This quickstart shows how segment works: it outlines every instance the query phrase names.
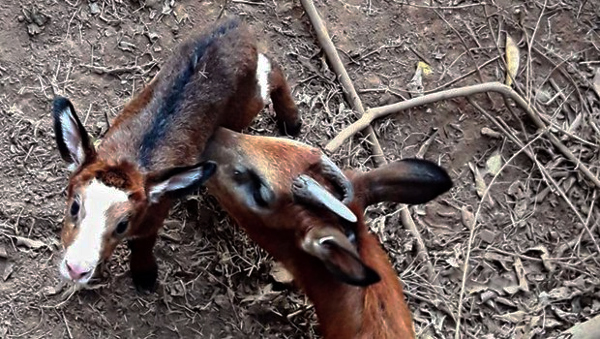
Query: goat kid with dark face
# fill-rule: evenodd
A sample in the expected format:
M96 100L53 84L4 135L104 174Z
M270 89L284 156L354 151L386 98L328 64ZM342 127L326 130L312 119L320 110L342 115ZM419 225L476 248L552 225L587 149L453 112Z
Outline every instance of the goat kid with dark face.
M131 250L130 267L135 286L139 289L152 289L157 277L157 265L152 251L157 235L174 199L192 191L215 172L215 163L199 161L206 142L219 125L238 131L248 126L271 97L281 131L297 135L301 124L299 115L282 72L278 65L257 50L255 40L247 28L236 20L226 20L211 31L183 43L157 75L120 113L97 149L92 144L71 103L65 98L55 98L53 110L55 135L60 153L73 171L68 186L66 216L61 236L65 254L60 266L60 272L66 278L81 284L88 283L100 262L109 258L118 242L126 239Z
M437 165L424 160L410 159L398 161L366 173L347 171L343 174L334 164L317 149L301 143L285 139L243 135L220 127L208 143L203 158L217 163L216 174L206 182L210 194L215 195L224 208L248 234L251 238L283 264L293 275L295 280L314 304L323 336L327 338L414 338L414 328L398 277L376 237L370 233L363 219L363 213L367 206L383 201L418 204L427 202L450 189L452 183L447 173Z

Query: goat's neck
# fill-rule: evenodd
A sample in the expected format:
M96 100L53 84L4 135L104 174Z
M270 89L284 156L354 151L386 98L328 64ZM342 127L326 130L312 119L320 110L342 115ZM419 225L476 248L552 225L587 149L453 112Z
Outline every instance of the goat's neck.
M293 274L315 307L323 336L328 339L333 338L414 338L412 320L404 299L402 289L396 273L389 262L388 257L381 247L376 237L366 231L359 235L360 255L364 262L380 274L381 281L365 288L353 286L340 282L321 265L313 263L296 263L291 266L297 271Z

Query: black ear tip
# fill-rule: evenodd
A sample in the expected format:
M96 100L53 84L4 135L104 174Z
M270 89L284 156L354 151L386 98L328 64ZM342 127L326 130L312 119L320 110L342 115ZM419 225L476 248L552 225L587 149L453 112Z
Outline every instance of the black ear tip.
M68 99L64 97L58 96L53 99L53 108L56 112L57 110L59 111L63 110L68 107L70 103L69 99Z
M363 285L361 286L368 286L377 283L381 281L381 278L379 274L374 270L369 267L365 267L366 272L365 273L365 277L363 281Z
M443 194L449 190L453 187L453 183L447 171L441 167L434 163L430 161L421 159L405 159L404 161L411 163L413 166L413 170L417 171L421 177L426 178L428 183L433 184L433 187L437 188L437 195Z
M339 276L340 280L350 285L362 287L366 287L379 282L381 279L380 275L374 270L364 264L363 269L364 271L361 277L355 276Z

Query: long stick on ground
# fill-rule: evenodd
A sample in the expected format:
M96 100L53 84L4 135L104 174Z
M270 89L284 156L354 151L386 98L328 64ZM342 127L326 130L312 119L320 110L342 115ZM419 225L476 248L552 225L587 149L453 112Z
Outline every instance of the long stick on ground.
M344 141L356 133L370 125L370 123L376 119L387 115L393 113L415 107L443 100L459 97L469 96L480 93L489 92L496 92L512 99L527 113L530 118L540 130L545 130L547 126L540 118L537 112L527 104L523 98L511 88L498 82L488 82L434 93L393 104L370 109L358 120L343 130L331 141L326 145L325 149L331 152L340 147ZM600 188L600 180L552 133L547 132L546 135L551 142L562 154L576 165L576 168L580 170L596 187Z
M361 117L364 115L365 111L361 101L341 60L323 22L316 9L312 0L300 0L315 30L319 42L331 64L334 71L338 76L343 88L346 98ZM373 148L374 160L378 165L385 164L385 158L379 142L371 126L365 126L364 128L368 136Z
M327 30L316 9L312 0L300 0L316 32L317 37L330 62L333 69L338 76L346 97L355 110L359 112L360 116L365 116L365 111L363 105L352 83L332 41L329 36ZM432 281L434 286L438 287L436 276L425 246L421 236L413 221L412 217L408 208L401 207L401 215L404 225L412 234L417 239L419 255L425 262L428 270L429 277ZM372 149L376 166L381 166L387 162L384 155L378 140L370 124L364 128L368 134L369 139L372 145Z

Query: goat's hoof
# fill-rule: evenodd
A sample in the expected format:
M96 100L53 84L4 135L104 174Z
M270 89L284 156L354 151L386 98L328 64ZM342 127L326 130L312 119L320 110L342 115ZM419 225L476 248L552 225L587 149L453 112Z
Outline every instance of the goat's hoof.
M296 136L300 133L302 125L302 124L301 120L298 120L292 123L279 122L278 125L279 130L281 134L285 135Z
M157 284L158 269L155 268L147 271L132 272L133 283L137 291L144 294L152 293L156 290Z

